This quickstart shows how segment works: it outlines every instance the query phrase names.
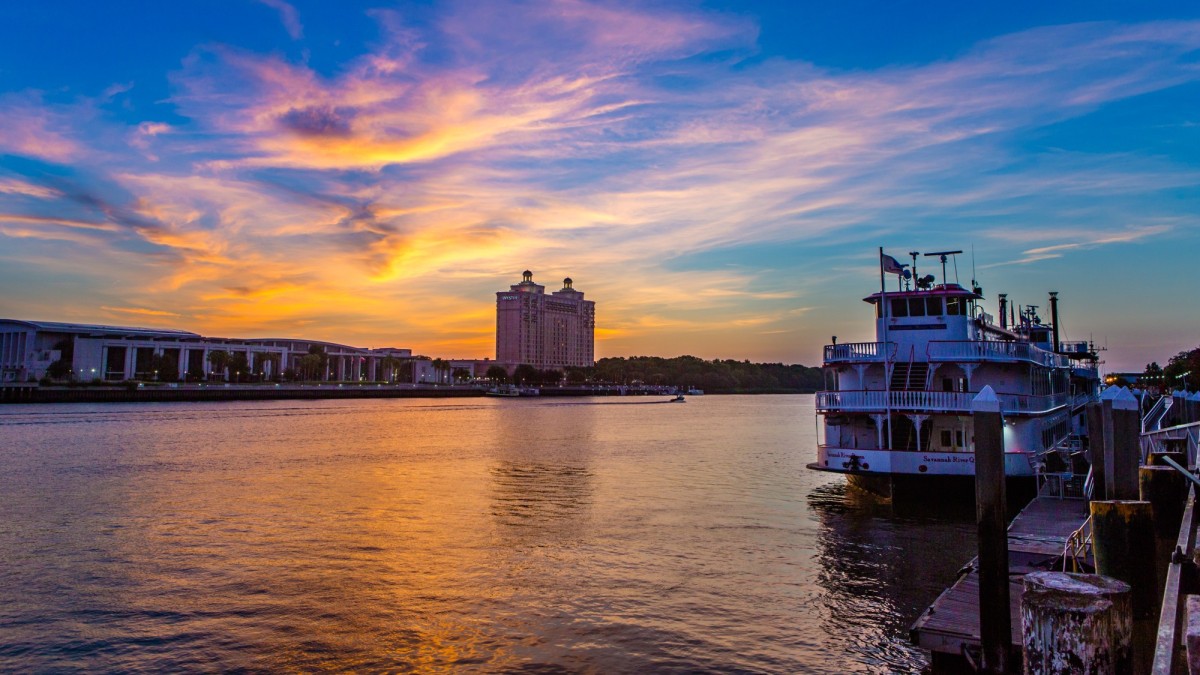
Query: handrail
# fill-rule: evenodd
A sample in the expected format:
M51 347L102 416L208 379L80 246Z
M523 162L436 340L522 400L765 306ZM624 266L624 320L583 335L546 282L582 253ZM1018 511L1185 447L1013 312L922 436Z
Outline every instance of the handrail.
M895 342L862 342L858 343L844 343L824 346L824 359L826 363L836 361L849 361L870 362L883 360L887 358L894 358L897 347Z
M1155 430L1161 426L1161 423L1167 412L1172 407L1173 401L1173 397L1169 396L1161 396L1147 413L1142 417L1141 426L1142 433ZM1150 427L1156 427L1152 430Z
M1155 649L1150 672L1154 675L1172 675L1176 659L1176 650L1180 648L1181 631L1186 620L1181 592L1183 586L1184 566L1192 557L1195 546L1197 489L1193 485L1189 485L1187 500L1173 555L1169 563L1162 598Z
M1149 453L1162 451L1163 441L1171 440L1176 441L1184 441L1184 451L1189 465L1195 465L1200 457L1200 421L1186 424L1173 426L1141 433L1139 439L1141 454L1143 463L1148 461Z
M973 341L929 341L927 348L927 354L930 361L986 360L1027 361L1048 367L1063 368L1070 368L1070 361L1067 357L1043 350L1029 343L1021 342L985 340Z
M963 411L969 411L977 393L925 391L840 390L816 392L816 405L817 409L880 410L890 407L896 409L925 409ZM1044 412L1068 404L1071 396L1065 393L1046 395L998 394L1003 413Z
M1081 572L1077 559L1080 554L1086 554L1092 541L1092 534L1090 530L1091 516L1089 516L1082 525L1068 536L1064 546L1063 557L1063 572L1067 572L1067 561L1070 560L1072 569L1069 571L1077 573ZM1094 555L1093 549L1093 569L1095 568ZM1084 536L1085 528L1090 531Z

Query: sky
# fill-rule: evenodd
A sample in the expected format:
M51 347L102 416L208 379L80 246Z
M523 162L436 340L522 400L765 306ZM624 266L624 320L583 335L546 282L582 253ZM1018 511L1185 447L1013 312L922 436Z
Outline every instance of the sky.
M1047 313L1047 291L1059 292L1064 338L1105 345L1105 371L1134 370L1200 345L1196 271L1200 256L1200 4L1138 2L590 2L574 0L365 3L252 0L97 2L0 3L0 317L186 329L215 337L302 337L456 358L495 357L495 296L529 271L552 291L568 276L597 304L597 356L682 355L818 365L824 343L874 340L873 310L860 300L879 289L878 248L904 260L909 251L963 250L948 273L965 285L977 278L994 313L997 292ZM920 274L941 269L921 257Z

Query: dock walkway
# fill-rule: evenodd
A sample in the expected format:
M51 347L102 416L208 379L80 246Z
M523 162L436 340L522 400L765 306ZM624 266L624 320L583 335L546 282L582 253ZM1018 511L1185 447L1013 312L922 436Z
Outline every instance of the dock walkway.
M1024 508L1008 528L1010 580L1010 611L1014 652L1019 655L1022 644L1020 610L1024 574L1031 572L1062 569L1062 556L1068 537L1084 524L1089 514L1089 503L1083 500L1038 496ZM940 655L959 658L966 649L975 650L981 646L979 611L979 582L976 558L960 571L960 578L940 595L912 627L910 633L913 643L932 652L935 662Z

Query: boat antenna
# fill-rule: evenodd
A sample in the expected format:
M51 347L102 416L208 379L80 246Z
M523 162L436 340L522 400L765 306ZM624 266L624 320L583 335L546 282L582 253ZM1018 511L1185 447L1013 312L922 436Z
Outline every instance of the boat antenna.
M974 245L972 241L971 246L971 251L972 273L972 287L978 286L977 285L976 269L975 258Z
M947 256L960 254L964 251L958 250L953 251L946 251L927 253L924 254L925 257L931 257L938 256L942 265L943 277L942 275L943 286L946 282L946 270Z

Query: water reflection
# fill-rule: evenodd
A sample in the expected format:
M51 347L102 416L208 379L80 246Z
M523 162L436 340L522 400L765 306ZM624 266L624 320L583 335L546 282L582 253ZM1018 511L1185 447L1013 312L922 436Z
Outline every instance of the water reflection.
M803 469L814 449L812 397L713 397L672 405L616 401L432 400L27 408L0 416L0 670L508 671L637 672L653 670L841 673L866 669L906 671L921 658L907 644L907 624L927 603L962 561L956 528L936 514L904 514L863 501L828 476Z
M919 615L955 577L957 570L974 555L975 528L971 506L916 505L898 509L839 481L812 490L807 501L821 522L817 535L818 582L823 613L823 632L839 643L841 649L876 672L916 672L927 663L928 655L907 642L908 629Z
M562 537L576 533L590 515L594 491L592 474L586 467L539 463L501 462L490 470L492 478L492 514L499 525L514 530L520 538L540 536Z

